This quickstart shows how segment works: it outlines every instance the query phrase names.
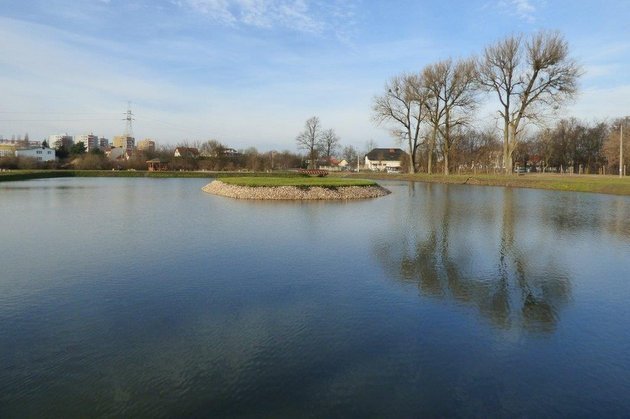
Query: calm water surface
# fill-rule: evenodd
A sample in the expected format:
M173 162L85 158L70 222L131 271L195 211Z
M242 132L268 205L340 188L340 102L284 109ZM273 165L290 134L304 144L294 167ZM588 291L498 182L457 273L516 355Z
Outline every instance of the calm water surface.
M512 416L629 417L630 408L630 199L626 197L484 187L383 182L393 193L385 198L356 202L258 202L233 200L202 193L203 179L53 179L0 184L0 417L180 417L327 417Z

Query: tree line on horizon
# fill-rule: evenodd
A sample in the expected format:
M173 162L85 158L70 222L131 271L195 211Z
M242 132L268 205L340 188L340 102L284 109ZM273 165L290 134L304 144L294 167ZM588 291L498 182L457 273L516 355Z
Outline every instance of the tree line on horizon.
M514 164L525 165L529 163L544 168L572 167L575 171L581 170L596 173L620 163L614 153L614 131L624 121L585 123L572 118L565 118L550 125L548 121L562 106L575 97L579 78L582 74L581 68L569 54L568 44L559 32L540 31L529 36L512 35L486 47L480 55L457 60L449 58L428 65L416 72L396 75L386 82L384 92L373 98L372 114L375 124L389 127L393 136L406 146L409 157L408 172L434 173L437 163L446 176L455 169L472 168L481 163L490 164L507 173L512 173ZM483 128L475 124L475 112L485 99L496 105L499 127Z
M162 145L151 151L147 150L135 150L129 159L109 159L104 152L98 149L87 152L85 145L81 142L77 142L68 149L62 146L55 148L57 160L49 162L39 162L33 158L10 156L0 157L0 169L59 169L104 170L118 169L123 170L147 170L147 161L156 158L168 164L169 170L193 170L226 171L243 170L256 171L286 170L307 167L308 157L301 154L287 150L262 152L253 147L242 149L235 153L225 153L232 148L214 139L205 141L181 141L174 145ZM336 134L332 131L333 135L328 150L329 155L335 155L354 162L360 154L353 146L341 147ZM199 151L197 156L188 155L180 157L175 157L175 149L182 148L193 148ZM367 147L373 146L373 142L368 142ZM48 146L45 140L41 146Z
M225 156L222 152L227 146L216 140L210 140L203 142L183 141L174 146L170 145L159 146L155 151L136 152L129 160L115 161L109 160L101 150L87 152L78 142L69 150L56 150L62 152L59 160L43 164L30 158L0 157L0 169L31 169L40 168L59 169L63 168L108 170L115 169L128 169L143 170L147 168L146 160L157 158L167 162L172 170L247 170L254 171L285 170L299 167L306 168L310 156L288 151L259 152L255 147L240 150L237 156ZM540 131L523 137L514 150L513 157L515 163L522 168L532 164L538 171L559 171L579 173L618 173L620 129L623 119L588 122L573 118L563 119ZM471 173L476 172L494 172L502 160L502 145L501 138L496 129L469 126L461 130L454 139L449 161L453 170ZM366 153L378 145L370 140L360 152L351 145L343 147L337 142L332 146L330 155L345 159L352 165ZM176 147L197 147L203 155L199 158L173 158ZM624 130L624 156L630 156L630 140L628 130ZM419 171L427 172L427 157L416 161ZM419 144L418 155L426 156L426 144ZM444 161L436 161L434 169L441 169ZM316 149L317 160L321 149Z

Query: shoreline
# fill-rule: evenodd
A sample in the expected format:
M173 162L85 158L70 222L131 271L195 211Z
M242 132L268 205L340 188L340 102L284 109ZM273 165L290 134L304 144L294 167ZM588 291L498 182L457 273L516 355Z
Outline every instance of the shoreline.
M389 174L361 172L360 177L364 179L409 181L413 182L477 186L484 186L546 190L553 191L591 193L622 196L630 196L630 175L620 178L614 175L578 174L556 174L530 173L521 175L481 174L454 174L446 175L438 174L428 175L424 173L408 174ZM350 174L345 176L351 178L360 175Z
M429 175L421 173L417 174L387 174L366 172L356 173L345 173L332 176L344 178L357 178L377 180L422 182L423 183L460 184L482 186L493 186L513 188L526 188L556 191L594 193L623 196L630 196L630 176L620 178L614 175L542 174L511 175L473 174L454 174L447 176L439 174ZM241 176L260 176L265 174L249 172L245 173L237 172L168 172L85 170L15 170L0 172L0 184L4 182L67 177L133 177L156 178L214 178ZM279 174L274 172L274 177Z
M268 186L256 187L232 185L224 183L219 180L216 180L204 186L202 190L207 193L237 199L260 200L350 200L375 198L388 195L390 191L378 185L372 186L344 186L333 188L328 188L315 186L307 187L283 186Z

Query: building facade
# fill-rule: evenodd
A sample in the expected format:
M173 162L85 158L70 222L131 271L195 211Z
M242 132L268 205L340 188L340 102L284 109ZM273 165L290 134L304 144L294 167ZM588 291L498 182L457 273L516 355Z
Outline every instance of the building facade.
M0 157L8 157L15 156L15 153L16 147L14 144L6 143L0 143Z
M402 167L403 161L408 155L402 150L398 148L375 148L368 153L365 157L365 170L382 171L392 171L396 172L401 171Z
M54 161L56 157L55 154L55 150L47 147L38 147L40 148L23 149L19 149L15 151L15 155L18 157L32 158L38 161Z
M120 148L122 148L131 153L135 148L135 138L133 137L123 135L121 136L114 136L113 143L113 147Z
M138 150L144 151L147 152L155 152L155 148L156 146L154 141L149 139L144 139L138 143Z
M102 137L100 138L99 139L99 148L104 151L109 150L110 146L109 141L107 138Z
M99 148L99 140L98 136L91 134L82 134L84 135L79 135L74 137L74 139L76 143L81 142L83 142L87 153L95 150Z

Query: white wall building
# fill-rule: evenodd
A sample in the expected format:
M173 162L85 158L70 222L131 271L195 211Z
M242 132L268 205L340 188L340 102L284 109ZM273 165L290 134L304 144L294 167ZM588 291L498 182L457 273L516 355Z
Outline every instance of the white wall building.
M375 148L368 153L365 157L365 169L377 171L400 171L402 167L402 161L408 155L404 151L398 148Z
M54 161L56 157L55 154L55 150L50 148L44 147L28 149L15 150L15 156L20 157L33 158L39 161Z

